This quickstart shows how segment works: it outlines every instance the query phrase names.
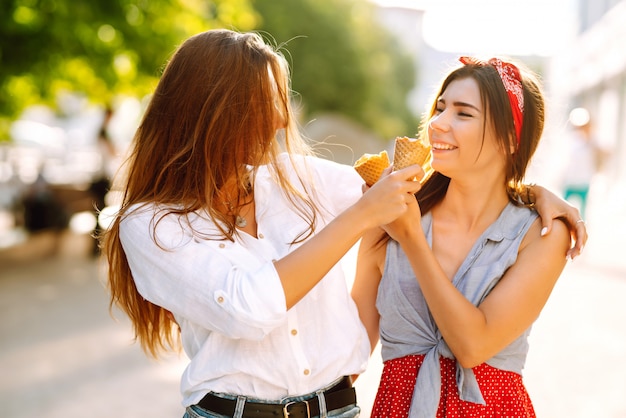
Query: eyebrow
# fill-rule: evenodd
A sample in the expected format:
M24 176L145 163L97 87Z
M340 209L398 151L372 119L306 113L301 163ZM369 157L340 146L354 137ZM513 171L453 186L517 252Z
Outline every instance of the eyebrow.
M474 109L479 112L481 111L479 108L469 103L460 101L456 101L452 103L453 106L458 107L468 107ZM445 100L442 98L440 98L436 101L445 104Z

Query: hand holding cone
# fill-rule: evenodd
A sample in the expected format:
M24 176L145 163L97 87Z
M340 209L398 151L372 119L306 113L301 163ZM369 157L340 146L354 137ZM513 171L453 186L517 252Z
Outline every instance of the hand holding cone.
M434 172L430 164L432 160L431 146L419 140L406 137L397 137L395 140L393 165L395 170L399 170L413 164L419 164L423 168L425 175L419 182L423 184ZM365 154L356 161L354 165L355 169L365 181L368 186L372 186L380 177L385 168L389 166L390 162L386 150L378 154Z
M413 164L417 164L421 166L425 173L424 177L420 181L422 184L431 176L434 171L431 166L432 156L432 148L430 144L426 144L422 141L417 139L405 137L397 137L395 140L394 155L393 165L395 170L400 170Z

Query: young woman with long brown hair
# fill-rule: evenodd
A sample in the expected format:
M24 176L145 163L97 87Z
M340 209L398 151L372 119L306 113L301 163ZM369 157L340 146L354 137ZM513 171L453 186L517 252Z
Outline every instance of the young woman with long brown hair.
M380 231L369 232L362 240L353 294L374 345L380 335L384 368L372 415L377 418L406 418L535 417L532 405L522 381L521 373L526 357L530 327L540 313L565 265L571 241L566 222L556 221L552 233L546 235L536 212L519 203L525 171L542 135L545 116L543 93L535 76L521 66L495 58L485 61L463 57L461 66L451 71L442 83L421 132L432 147L434 175L424 184L410 210Z
M416 166L385 179L381 185L362 195L361 180L350 167L311 157L295 126L289 103L288 69L285 60L256 35L215 29L195 36L182 44L166 67L135 137L133 152L128 164L121 208L105 237L104 246L110 266L109 279L112 301L128 313L142 347L154 356L162 349L177 345L177 330L190 363L182 378L181 389L188 416L271 416L282 411L297 416L307 410L330 416L355 416L358 412L349 376L363 372L370 348L337 261L355 244L365 229L391 221L405 210L418 185L410 180L419 170ZM281 139L275 134L284 127Z

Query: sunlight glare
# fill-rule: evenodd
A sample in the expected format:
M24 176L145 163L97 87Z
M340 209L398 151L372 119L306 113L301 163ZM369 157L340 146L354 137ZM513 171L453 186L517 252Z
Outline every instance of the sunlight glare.
M382 7L399 7L424 10L423 23L423 36L426 43L436 50L456 53L520 55L533 55L548 56L556 51L574 35L576 18L575 0L476 0L472 1L462 0L433 0L427 1L371 0Z

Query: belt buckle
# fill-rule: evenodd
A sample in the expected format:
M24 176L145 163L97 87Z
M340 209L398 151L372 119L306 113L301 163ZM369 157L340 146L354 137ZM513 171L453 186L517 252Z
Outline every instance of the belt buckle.
M285 404L284 403L283 410L283 416L284 418L288 418L291 414L288 409L290 406L299 403L305 403L306 407L306 418L311 418L309 404L307 400L303 400L305 401L298 401L300 402L292 401Z

